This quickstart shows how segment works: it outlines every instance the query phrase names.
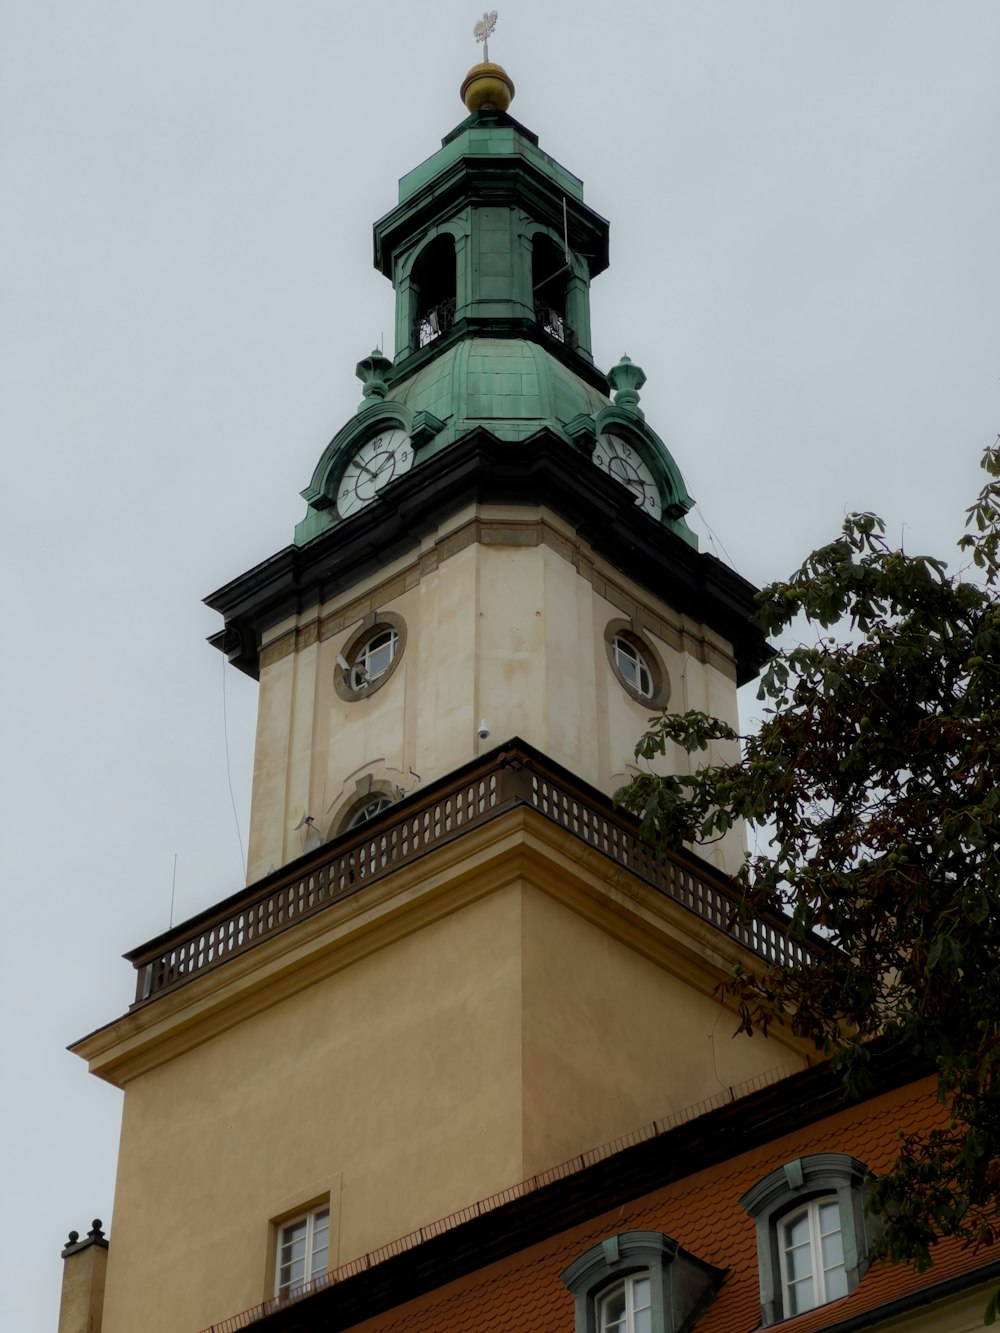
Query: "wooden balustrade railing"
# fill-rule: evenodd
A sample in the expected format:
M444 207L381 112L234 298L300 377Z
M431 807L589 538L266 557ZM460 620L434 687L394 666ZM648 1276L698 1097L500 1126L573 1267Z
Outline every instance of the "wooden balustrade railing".
M781 916L756 916L748 922L736 917L734 894L727 879L697 858L661 853L640 838L636 820L614 808L606 796L578 780L523 742L516 742L407 797L359 829L350 831L197 917L126 955L138 971L135 1007L146 1004L400 868L475 827L519 805L529 806L770 963L794 964L808 961L823 943L793 940Z

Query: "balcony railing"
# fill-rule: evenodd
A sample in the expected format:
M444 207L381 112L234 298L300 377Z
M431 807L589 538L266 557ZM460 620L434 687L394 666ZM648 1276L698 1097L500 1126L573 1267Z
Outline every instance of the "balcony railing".
M640 838L636 820L614 809L608 797L576 779L523 742L515 742L398 803L362 827L345 834L181 926L126 955L138 971L135 1006L144 1005L379 880L516 806L531 808L770 963L794 965L809 962L823 945L820 941L803 942L789 936L786 921L778 915L756 916L748 922L737 918L735 894L728 880L696 857L661 853Z

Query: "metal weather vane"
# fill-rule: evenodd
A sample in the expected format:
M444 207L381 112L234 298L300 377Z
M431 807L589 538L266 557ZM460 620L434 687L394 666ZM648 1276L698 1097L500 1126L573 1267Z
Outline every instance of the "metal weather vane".
M477 43L482 42L484 46L484 60L489 62L488 40L495 30L497 19L497 10L484 12L482 19L476 22L473 31Z

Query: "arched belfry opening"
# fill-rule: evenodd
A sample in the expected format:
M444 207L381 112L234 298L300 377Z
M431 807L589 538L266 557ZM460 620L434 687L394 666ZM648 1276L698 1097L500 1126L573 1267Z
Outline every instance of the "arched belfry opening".
M535 318L545 332L570 346L574 341L567 317L567 298L569 283L572 273L568 255L549 235L538 233L532 241L532 290Z
M455 318L457 287L457 265L455 239L449 234L441 234L434 238L422 249L413 266L411 278L412 322L410 345L414 351L426 346L451 328Z

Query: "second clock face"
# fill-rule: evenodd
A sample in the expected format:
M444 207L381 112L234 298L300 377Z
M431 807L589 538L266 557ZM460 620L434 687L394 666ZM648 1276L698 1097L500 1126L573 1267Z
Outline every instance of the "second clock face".
M362 444L349 461L342 475L338 486L336 506L341 517L347 517L371 502L388 483L411 467L413 459L413 449L406 431L395 429L382 432Z
M636 504L641 506L646 513L657 519L661 517L661 505L658 487L649 468L636 448L621 436L605 432L599 438L592 457L595 464L624 485L632 492Z

